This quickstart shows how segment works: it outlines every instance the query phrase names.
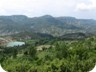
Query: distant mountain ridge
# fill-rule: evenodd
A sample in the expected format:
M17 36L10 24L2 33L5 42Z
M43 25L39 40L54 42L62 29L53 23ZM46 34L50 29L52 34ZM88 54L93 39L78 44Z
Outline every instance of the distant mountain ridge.
M90 19L77 19L74 17L54 17L49 15L45 15L40 17L36 17L30 18L26 16L22 15L14 15L10 16L0 16L0 35L8 35L22 32L27 31L33 32L36 33L44 33L49 34L55 36L59 36L70 33L76 33L80 32L85 33L89 33L96 34L96 20Z

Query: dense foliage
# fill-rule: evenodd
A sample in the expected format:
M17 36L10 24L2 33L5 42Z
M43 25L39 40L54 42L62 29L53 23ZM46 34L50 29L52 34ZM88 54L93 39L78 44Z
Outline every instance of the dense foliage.
M29 43L27 40L27 44L23 46L19 47L14 47L8 48L4 47L0 47L0 63L2 64L3 68L9 72L85 72L89 71L95 66L96 62L96 38L94 37L90 37L92 38L88 38L83 40L63 41L65 40L51 39L52 40L46 39L42 40L38 40L33 43L32 41L35 41L33 40L31 41L30 39ZM50 45L50 47L48 48L42 47L42 50L37 50L37 47L41 45Z

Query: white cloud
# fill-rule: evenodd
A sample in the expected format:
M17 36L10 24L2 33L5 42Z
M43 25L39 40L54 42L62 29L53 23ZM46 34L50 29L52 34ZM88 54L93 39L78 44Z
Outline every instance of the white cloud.
M89 0L90 4L82 3L77 4L76 9L77 10L91 10L96 8L96 0L90 0L90 2Z
M66 14L69 9L68 7L72 7L74 5L75 1L76 0L0 0L0 12L1 10L0 15L4 15L17 14L23 14L31 16L29 15L33 16L31 15L35 16L33 15L37 16L35 15L39 16L37 15L50 14L54 14L52 15L57 14L62 14L63 13L64 14L65 12Z
M91 18L94 18L92 17L96 18L96 14L95 16L96 11L92 9L95 9L96 7L96 0L0 0L0 15L15 15L19 14L26 15L31 17L40 16L47 14L49 14L55 16L73 16L82 18L86 18L89 17L89 19L91 15ZM90 12L86 11L87 12L81 11L74 11L74 9L79 10L90 10ZM88 3L89 1L89 5ZM86 17L85 15L86 13ZM90 16L88 15L90 14Z

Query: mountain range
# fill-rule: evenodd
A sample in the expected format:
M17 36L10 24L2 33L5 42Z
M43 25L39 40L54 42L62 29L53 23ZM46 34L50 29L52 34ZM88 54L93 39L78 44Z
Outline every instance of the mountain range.
M46 15L39 17L33 17L33 18L22 15L14 15L10 16L0 16L0 35L7 35L14 34L26 31L36 33L44 33L49 34L55 36L61 36L65 34L82 32L83 33L96 34L96 20L90 19L78 19L74 17L54 17L50 15Z

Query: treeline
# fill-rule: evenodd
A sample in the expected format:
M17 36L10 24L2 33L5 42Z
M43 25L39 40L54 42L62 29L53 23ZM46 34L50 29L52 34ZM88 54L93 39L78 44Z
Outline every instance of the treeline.
M0 63L2 64L3 68L9 72L87 72L89 71L95 66L96 62L96 37L90 37L92 38L88 38L83 40L78 41L78 40L71 41L51 40L51 41L46 40L45 39L45 43L44 40L36 42L33 46L33 44L29 44L19 47L6 48L0 47ZM37 46L41 45L44 44L44 45L48 44L53 45L49 48L46 48L42 50L38 51L37 50ZM46 42L47 41L47 43Z

